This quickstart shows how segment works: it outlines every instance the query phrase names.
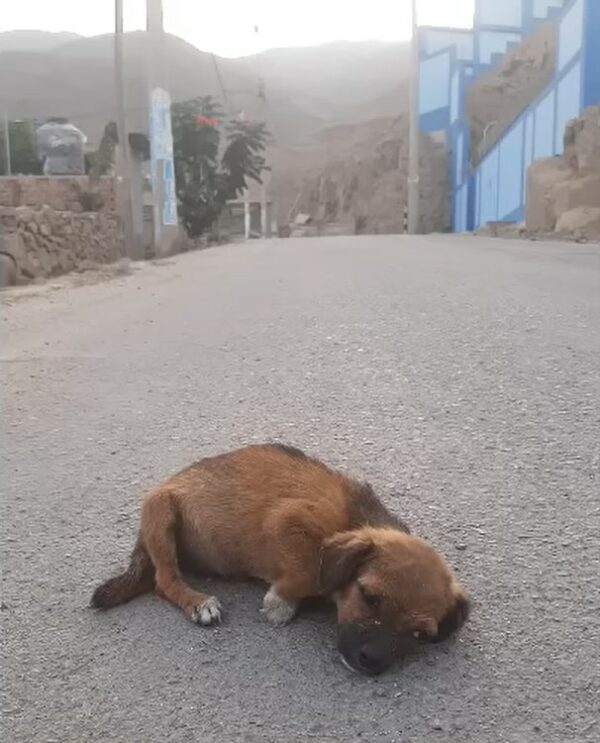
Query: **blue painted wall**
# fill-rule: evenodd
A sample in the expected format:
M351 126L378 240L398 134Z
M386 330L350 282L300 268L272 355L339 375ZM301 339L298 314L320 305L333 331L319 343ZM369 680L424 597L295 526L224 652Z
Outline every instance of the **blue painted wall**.
M480 209L479 218L479 224L489 221L495 221L498 217L498 184L499 162L499 148L494 148L484 159L478 169L480 172L480 184L479 205Z
M539 103L534 109L534 160L537 159L552 156L554 153L554 129L555 91L553 88Z
M420 65L419 88L419 119L421 131L430 132L448 128L450 123L450 78L453 65L453 55L451 51L444 51L422 61Z
M571 7L559 24L559 40L558 65L559 71L564 70L568 63L580 52L583 40L584 0L575 0Z
M450 76L451 62L449 52L443 52L424 61L420 66L419 107L421 113L428 113L441 108L447 108L449 105L449 88L448 83L444 84L438 84L442 81L448 81Z
M480 25L502 26L509 27L521 28L523 13L523 0L479 0L477 18Z
M564 4L564 0L533 0L533 16L537 19L545 19L548 15L549 11L554 8L561 8Z
M588 107L600 101L600 2L587 2L584 11L584 35L582 55L583 71L584 71L582 84L583 90L583 107Z
M444 49L451 47L453 48L457 59L461 61L473 61L474 55L474 49L473 34L471 30L428 27L419 28L420 49L422 56L430 56Z
M478 60L480 65L489 65L493 60L493 55L498 54L503 54L508 50L508 45L512 42L518 43L521 39L520 33L492 30L479 31Z
M498 208L497 213L505 218L509 215L513 218L520 218L520 212L524 201L522 192L523 186L522 168L524 137L525 125L521 119L507 134L502 140L499 147L499 172L498 195Z
M563 141L565 125L571 119L578 115L582 107L581 103L582 99L582 66L580 60L564 76L557 87L556 116L554 154L559 154L563 152Z
M457 190L456 197L454 204L453 223L456 226L454 231L461 232L470 229L468 222L468 189L466 184Z
M455 69L452 76L450 88L450 123L453 124L459 119L461 113L460 106L460 73L459 69Z

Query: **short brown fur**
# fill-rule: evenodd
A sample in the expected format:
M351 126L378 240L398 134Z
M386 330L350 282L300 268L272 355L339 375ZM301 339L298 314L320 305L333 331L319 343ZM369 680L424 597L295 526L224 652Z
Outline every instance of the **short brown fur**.
M269 583L272 588L265 598L265 613L276 624L290 619L301 599L330 594L337 604L339 625L384 626L395 634L420 633L435 639L440 628L453 631L467 618L468 602L441 556L426 542L409 534L405 525L389 513L369 487L331 469L293 448L280 445L260 445L205 459L180 472L147 493L142 502L140 530L128 571L96 588L91 605L107 609L153 589L178 607L192 620L204 625L221 621L220 607L216 599L189 587L182 578L181 569L226 576L255 577ZM269 608L274 600L277 607L274 612ZM280 614L288 606L289 616Z

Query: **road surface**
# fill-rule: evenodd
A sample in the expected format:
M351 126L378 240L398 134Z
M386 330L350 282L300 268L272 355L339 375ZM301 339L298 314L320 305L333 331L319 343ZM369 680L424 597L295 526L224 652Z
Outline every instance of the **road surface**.
M90 286L45 290L25 299L13 292L4 295L1 356L3 408L2 543L2 739L14 743L130 743L270 741L434 741L574 743L599 740L599 686L600 248L594 246L507 242L466 237L363 237L276 241L213 249L142 267L127 276ZM86 608L94 584L126 564L136 528L138 496L148 487L195 458L267 439L289 442L370 480L392 509L448 556L474 600L473 618L456 641L426 650L375 680L350 674L337 660L333 615L314 607L283 630L268 626L259 613L263 589L258 585L200 581L224 603L228 621L216 631L193 626L178 611L151 595L102 615Z

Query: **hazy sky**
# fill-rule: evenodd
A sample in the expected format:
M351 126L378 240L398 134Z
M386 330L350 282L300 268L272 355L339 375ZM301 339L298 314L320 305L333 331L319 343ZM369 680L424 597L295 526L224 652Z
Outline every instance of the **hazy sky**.
M202 0L164 0L165 29L180 36L201 49L226 56L241 56L271 47L312 45L335 40L381 39L386 40L404 39L410 36L410 0L304 0L296 5L303 10L294 14L290 9L291 4L285 0L213 0L209 3ZM54 31L69 31L87 35L110 32L114 25L114 0L0 0L0 31L33 28ZM434 25L472 26L474 0L419 0L419 23ZM144 0L124 0L126 29L144 28ZM254 33L255 24L260 28L258 34Z

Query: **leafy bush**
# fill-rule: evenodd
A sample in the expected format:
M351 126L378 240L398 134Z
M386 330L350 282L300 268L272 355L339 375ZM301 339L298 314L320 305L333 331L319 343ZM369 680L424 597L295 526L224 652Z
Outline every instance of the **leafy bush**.
M228 200L238 197L244 192L249 178L261 183L261 173L265 165L264 152L268 137L266 126L261 122L250 122L237 119L224 120L222 109L209 95L173 105L171 109L177 198L179 203L179 214L189 236L196 237L208 230L214 223ZM221 130L224 134L224 143L221 142Z

